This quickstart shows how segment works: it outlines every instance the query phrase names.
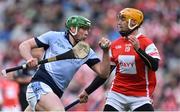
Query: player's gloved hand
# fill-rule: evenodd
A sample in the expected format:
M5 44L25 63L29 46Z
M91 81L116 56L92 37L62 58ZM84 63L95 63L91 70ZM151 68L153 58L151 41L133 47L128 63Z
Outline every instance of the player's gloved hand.
M109 50L111 44L110 40L106 39L108 38L102 37L99 42L99 46L100 46L102 50Z
M87 103L88 99L88 95L84 89L83 92L81 92L79 96L80 102L81 103Z

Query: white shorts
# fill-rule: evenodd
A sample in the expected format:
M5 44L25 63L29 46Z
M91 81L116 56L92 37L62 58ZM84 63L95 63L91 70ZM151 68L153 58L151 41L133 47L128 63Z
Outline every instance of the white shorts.
M106 102L106 104L110 105L117 109L119 111L126 111L127 108L133 111L135 109L143 105L149 103L147 104L152 104L151 101L153 100L148 97L140 97L128 96L118 93L114 91L110 91L109 93L108 91Z
M35 107L42 94L46 94L50 92L53 92L51 88L46 84L42 82L33 82L29 84L27 88L26 95L26 100L28 101L30 108L31 106L32 111L35 111Z

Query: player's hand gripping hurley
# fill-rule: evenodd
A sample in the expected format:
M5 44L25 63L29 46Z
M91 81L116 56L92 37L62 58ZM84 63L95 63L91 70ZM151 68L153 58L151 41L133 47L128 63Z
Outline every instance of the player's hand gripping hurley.
M71 50L70 50L62 54L58 55L57 56L42 60L37 63L40 64L44 64L50 62L61 60L68 59L82 59L86 57L89 53L90 49L89 45L83 41L78 42ZM22 69L24 69L28 68L28 65L26 64L22 64L24 65L13 67L14 68L10 68L2 70L2 73L5 77L6 75L6 73Z

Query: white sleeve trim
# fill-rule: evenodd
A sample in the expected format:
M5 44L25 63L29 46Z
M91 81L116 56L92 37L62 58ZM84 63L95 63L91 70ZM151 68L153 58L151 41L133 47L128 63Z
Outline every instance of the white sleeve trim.
M158 50L154 44L153 42L152 44L148 45L145 50L146 53L154 58L160 59L160 56Z

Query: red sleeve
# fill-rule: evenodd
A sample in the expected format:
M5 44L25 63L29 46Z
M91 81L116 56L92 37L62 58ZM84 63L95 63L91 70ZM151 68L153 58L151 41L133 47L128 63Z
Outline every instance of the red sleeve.
M141 36L139 39L142 51L143 50L145 50L147 46L153 43L151 39L145 36Z

